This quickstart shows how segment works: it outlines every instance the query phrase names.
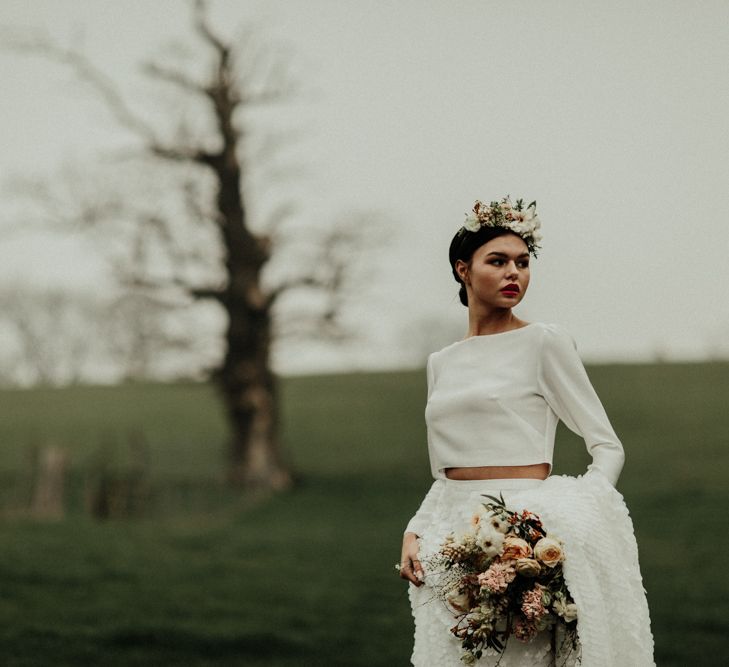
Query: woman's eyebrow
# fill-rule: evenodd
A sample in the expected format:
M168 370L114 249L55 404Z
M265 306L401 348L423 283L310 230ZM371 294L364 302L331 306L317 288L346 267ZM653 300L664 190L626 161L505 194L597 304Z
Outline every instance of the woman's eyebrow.
M487 254L487 256L492 255L497 255L505 257L508 257L508 254L501 252L496 251L492 251ZM520 254L516 257L528 257L529 253L525 252Z

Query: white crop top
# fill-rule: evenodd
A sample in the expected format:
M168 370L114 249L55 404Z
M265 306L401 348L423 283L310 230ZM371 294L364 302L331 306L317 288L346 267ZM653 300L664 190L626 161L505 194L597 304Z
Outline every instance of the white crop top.
M624 463L624 450L589 379L572 336L561 324L534 322L521 328L499 333L473 336L451 344L429 355L427 362L427 400L425 415L431 472L436 481L445 479L444 469L450 467L530 465L547 462L551 474L556 427L560 419L574 432L583 437L592 460L587 472L600 471L615 487Z
M526 465L547 462L552 470L555 430L560 419L574 432L582 436L593 460L589 468L598 468L616 485L624 460L623 448L588 377L571 334L561 325L536 322L521 328L501 333L475 336L456 342L429 356L427 363L427 402L425 411L431 472L436 479L445 477L443 470L447 467Z

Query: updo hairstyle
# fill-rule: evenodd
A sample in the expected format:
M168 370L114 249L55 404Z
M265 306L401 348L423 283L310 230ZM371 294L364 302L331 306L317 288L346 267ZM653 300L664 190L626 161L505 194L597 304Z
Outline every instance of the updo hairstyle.
M466 286L462 281L455 268L456 261L460 259L470 265L473 255L477 249L492 239L508 234L513 234L520 238L518 234L506 228L497 226L483 226L474 232L461 228L452 239L449 250L449 259L455 281L460 284L459 297L462 304L467 307L468 301Z

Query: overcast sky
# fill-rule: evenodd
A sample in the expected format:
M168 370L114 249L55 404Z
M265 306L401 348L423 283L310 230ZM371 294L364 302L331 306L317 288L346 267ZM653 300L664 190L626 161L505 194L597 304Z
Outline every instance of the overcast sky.
M515 314L528 321L560 322L570 329L587 361L652 359L657 353L671 359L703 358L708 354L729 356L729 224L726 205L729 101L728 2L600 2L535 0L531 2L328 0L245 2L213 1L212 22L226 36L254 20L274 39L286 40L297 54L298 73L319 97L302 113L308 134L299 153L307 156L307 173L300 184L302 215L313 218L351 209L380 210L394 233L388 246L367 258L382 276L351 309L353 321L371 336L372 345L336 354L278 355L280 371L408 365L423 351L402 350L403 339L427 340L428 323L445 322L442 338L426 345L442 346L465 335L467 319L447 262L447 246L475 199L492 200L507 194L537 201L544 237L541 256L532 262L532 284ZM53 171L66 159L86 159L128 140L97 100L64 69L46 62L3 53L0 57L3 84L1 169L4 175ZM3 25L44 27L61 40L84 44L86 52L115 78L141 110L149 107L148 86L135 70L142 59L155 55L166 40L184 39L193 44L186 1L123 0L1 0ZM70 240L16 236L0 244L0 278L91 285L102 266ZM3 228L19 224L4 201L0 208Z

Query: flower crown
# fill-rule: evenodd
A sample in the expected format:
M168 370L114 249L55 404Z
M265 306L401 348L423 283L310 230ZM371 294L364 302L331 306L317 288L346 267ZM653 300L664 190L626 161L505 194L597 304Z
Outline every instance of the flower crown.
M513 205L508 195L499 202L493 201L487 206L477 199L471 213L467 213L465 223L458 233L475 232L482 227L503 227L516 233L525 241L528 247L528 251L536 257L536 251L541 248L539 244L543 237L539 230L541 223L536 212L536 201L532 201L528 206L524 207L523 200L519 199Z

